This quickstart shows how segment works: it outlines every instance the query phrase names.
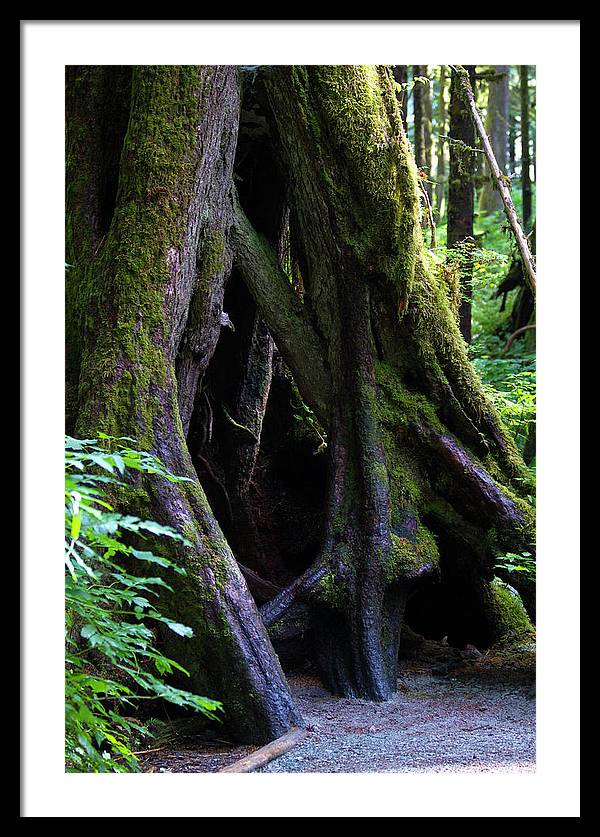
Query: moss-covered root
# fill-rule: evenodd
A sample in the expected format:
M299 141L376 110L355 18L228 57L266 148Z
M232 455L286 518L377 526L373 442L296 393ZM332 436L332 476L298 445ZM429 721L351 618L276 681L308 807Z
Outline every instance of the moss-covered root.
M514 588L495 577L492 582L487 584L487 594L488 602L496 627L496 636L494 644L497 648L517 644L535 636L535 630L528 616L520 596Z

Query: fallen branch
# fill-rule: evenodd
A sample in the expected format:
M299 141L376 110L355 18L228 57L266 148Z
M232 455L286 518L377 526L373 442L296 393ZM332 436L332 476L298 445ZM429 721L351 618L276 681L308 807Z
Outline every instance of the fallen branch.
M536 323L532 324L528 324L518 329L511 335L506 344L503 350L503 354L506 354L509 350L512 344L517 337L527 330L536 328Z
M303 740L307 736L307 731L302 728L295 727L289 732L273 741L249 755L218 771L221 773L245 773L252 772L263 767L275 759L289 751Z
M281 619L294 603L307 595L318 583L328 571L328 567L325 561L319 559L289 585L278 593L275 597L260 608L260 616L266 628L273 626L277 621Z
M536 271L527 239L521 227L505 176L500 170L491 145L479 113L474 97L467 71L463 67L449 65L457 74L464 90L473 118L476 129L481 139L484 148L484 152L504 205L506 215L515 236L516 242L523 261L525 278L534 297L536 293Z

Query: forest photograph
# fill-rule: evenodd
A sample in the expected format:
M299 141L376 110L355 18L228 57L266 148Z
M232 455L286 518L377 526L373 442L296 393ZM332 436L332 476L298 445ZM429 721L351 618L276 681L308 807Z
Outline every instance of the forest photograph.
M180 60L65 50L52 84L61 84L63 321L50 317L63 343L62 378L53 394L63 421L64 569L53 618L62 619L62 772L69 782L100 774L111 810L111 790L124 781L152 781L155 795L175 782L219 781L236 812L211 815L250 815L219 774L345 776L352 782L505 778L518 789L512 801L501 796L502 813L469 813L466 802L411 815L521 815L548 748L536 733L547 728L536 706L554 690L536 678L549 665L568 667L562 644L548 662L548 622L564 605L546 592L544 571L575 577L577 525L567 517L577 494L560 482L560 443L546 448L544 397L537 422L537 367L545 369L544 344L538 341L537 263L540 242L540 339L546 329L544 300L578 283L576 270L557 280L551 271L560 243L543 234L552 209L543 199L557 173L541 163L546 133L538 101L548 80L532 49L530 63L492 64L502 53L488 25L490 63L387 64L391 56L404 57L401 37L396 49L262 62L215 61L199 43L192 64L184 48ZM559 535L537 525L549 492L569 493ZM576 736L576 713L566 709L554 742ZM248 793L274 794L272 779L235 780ZM486 44L437 54L455 59L486 58ZM558 543L568 526L574 539L568 556ZM198 784L197 814L213 785ZM568 462L576 460L577 438L570 429ZM566 379L577 377L565 348ZM423 59L437 51L423 42Z

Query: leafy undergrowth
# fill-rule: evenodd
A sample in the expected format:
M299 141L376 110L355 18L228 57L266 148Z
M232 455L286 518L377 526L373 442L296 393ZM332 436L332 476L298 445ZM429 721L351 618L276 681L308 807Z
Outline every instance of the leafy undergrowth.
M469 347L469 355L488 395L519 449L523 453L528 440L535 431L536 417L536 357L532 331L527 332L506 349L510 335L510 315L518 289L509 292L503 312L496 291L505 276L516 253L513 235L502 213L478 216L474 232L474 241L452 250L446 249L446 226L443 218L438 231L439 246L435 250L436 257L448 264L454 263L460 272L461 264L470 263L473 271L472 320L472 341ZM497 556L496 569L501 570L511 578L522 576L534 582L536 573L535 557L528 551ZM535 485L536 461L534 452L529 464L532 479L530 484ZM521 208L520 189L513 189L513 196L519 216ZM529 503L535 507L535 493L526 496Z
M161 589L171 589L162 575L186 572L163 555L144 548L144 540L186 542L176 530L153 521L118 513L109 500L125 486L122 478L134 471L175 482L185 479L171 475L154 455L131 448L132 439L100 436L89 441L66 437L65 468L65 565L66 639L65 671L66 725L66 768L68 772L129 772L139 770L139 760L133 748L150 735L147 725L138 720L140 702L159 699L216 718L221 706L218 702L169 685L165 678L174 671L187 674L185 669L156 648L153 627L160 623L184 638L192 635L191 629L161 614L159 596ZM160 575L136 574L148 566L159 569Z

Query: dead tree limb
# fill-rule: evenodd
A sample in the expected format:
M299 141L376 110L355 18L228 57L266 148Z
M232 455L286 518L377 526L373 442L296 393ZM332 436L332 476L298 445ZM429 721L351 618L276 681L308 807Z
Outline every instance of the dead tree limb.
M516 330L509 338L503 350L503 354L506 354L510 349L514 340L524 332L528 330L536 328L536 323L531 323L533 324L528 324Z
M484 152L504 205L506 215L514 234L519 251L523 261L525 278L534 297L536 293L536 271L532 256L527 239L520 224L505 176L500 170L476 104L467 72L460 66L450 66L456 72L460 80L471 111L476 129L481 139L484 148Z

